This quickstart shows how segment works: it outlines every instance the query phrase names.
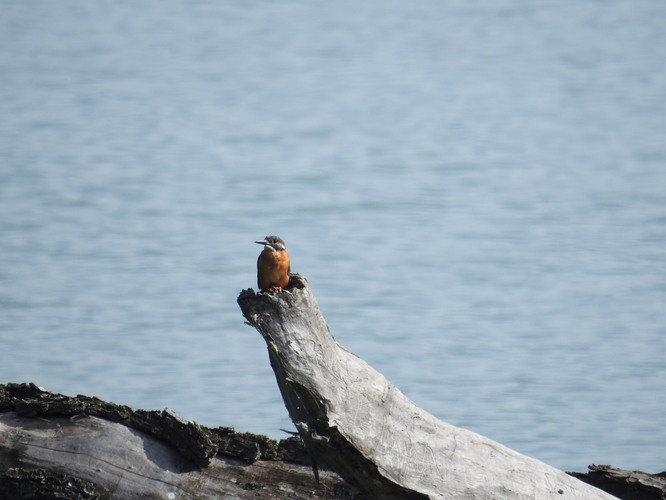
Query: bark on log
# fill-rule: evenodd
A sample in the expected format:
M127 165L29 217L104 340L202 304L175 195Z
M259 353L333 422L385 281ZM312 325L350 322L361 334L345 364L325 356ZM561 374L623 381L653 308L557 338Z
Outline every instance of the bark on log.
M326 498L330 500L377 498L448 498L463 499L578 498L594 499L613 498L555 469L517 453L474 433L445 424L418 408L372 368L337 344L330 334L304 279L292 274L290 287L281 294L256 294L248 289L238 299L246 319L262 333L287 407L312 456L340 473L360 489L361 493L332 472L322 472L318 488L314 485L311 462L299 437L276 441L224 427L212 429L179 418L174 412L134 410L86 396L69 397L48 392L32 384L0 384L0 498L69 499L183 498L188 499L234 498L239 499ZM666 499L666 474L654 475L593 466L588 474L572 474L623 499Z
M540 461L525 456L478 434L444 423L418 407L374 369L337 343L331 334L306 281L298 275L291 275L290 285L281 293L256 293L251 289L240 292L238 303L248 323L256 328L267 343L270 361L289 414L315 461L328 466L370 498L385 499L420 499L431 498L463 500L512 499L556 499L607 500L614 497Z
M223 498L281 500L285 498L321 498L344 500L356 498L354 490L333 472L323 472L319 487L314 483L310 461L299 438L288 438L278 443L263 436L235 432L230 428L210 429L181 419L170 411L158 412L134 411L126 407L83 396L73 398L44 391L33 384L0 384L0 499L30 498L35 499L67 498L71 500L88 499L216 499Z
M570 473L571 475L612 494L623 500L666 500L666 471L659 474L649 474L638 471L630 471L611 467L607 465L590 465L588 473Z

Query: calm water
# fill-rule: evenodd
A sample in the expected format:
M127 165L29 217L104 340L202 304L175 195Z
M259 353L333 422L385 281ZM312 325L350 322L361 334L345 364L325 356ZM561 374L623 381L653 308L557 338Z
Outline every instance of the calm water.
M255 286L256 239L274 233L286 240L294 269L307 277L337 340L379 370L417 403L448 423L466 427L562 469L582 471L593 462L654 472L666 469L666 4L662 0L418 2L219 2L3 1L0 38L0 382L32 381L58 393L91 395L144 409L170 408L189 419L282 437L281 428L291 429L259 334L245 325L235 301L240 289Z

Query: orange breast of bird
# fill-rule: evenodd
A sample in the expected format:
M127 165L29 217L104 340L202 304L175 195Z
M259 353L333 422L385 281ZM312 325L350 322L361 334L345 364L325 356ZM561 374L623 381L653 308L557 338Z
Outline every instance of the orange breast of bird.
M267 250L263 250L260 254L257 262L258 274L258 285L261 290L269 291L274 290L280 291L282 288L286 287L289 282L290 260L286 250L273 251Z

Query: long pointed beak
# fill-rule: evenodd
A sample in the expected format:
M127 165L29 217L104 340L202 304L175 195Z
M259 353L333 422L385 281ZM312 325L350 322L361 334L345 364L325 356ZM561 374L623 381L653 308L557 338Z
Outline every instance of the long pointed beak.
M268 243L266 240L262 240L260 241L255 241L255 243L265 245L269 244Z

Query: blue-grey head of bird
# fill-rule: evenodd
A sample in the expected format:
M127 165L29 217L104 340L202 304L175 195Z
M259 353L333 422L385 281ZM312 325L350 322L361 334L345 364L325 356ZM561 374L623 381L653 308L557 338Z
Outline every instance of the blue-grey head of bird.
M264 250L275 251L284 250L286 248L282 239L276 236L266 236L263 240L255 241L255 243L264 245Z

